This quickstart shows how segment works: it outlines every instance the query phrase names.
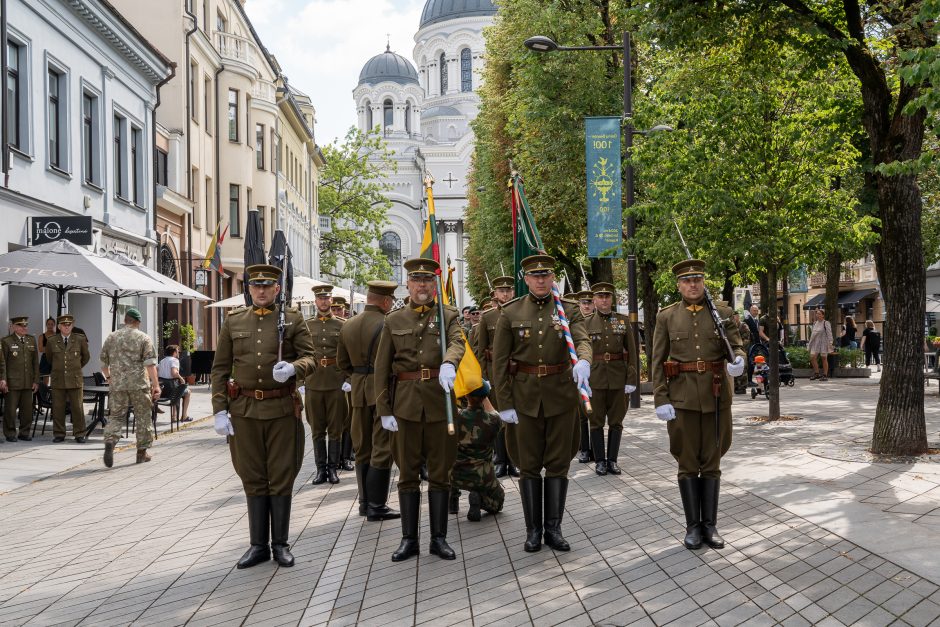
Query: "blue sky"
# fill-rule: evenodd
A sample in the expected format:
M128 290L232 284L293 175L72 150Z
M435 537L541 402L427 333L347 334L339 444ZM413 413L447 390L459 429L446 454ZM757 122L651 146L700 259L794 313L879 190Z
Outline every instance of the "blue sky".
M310 95L317 112L316 139L318 144L324 145L344 136L349 127L356 124L356 114L351 92L356 86L361 68L369 58L384 51L388 32L392 50L411 60L415 35L425 0L247 0L245 8L265 46L278 60L291 85Z

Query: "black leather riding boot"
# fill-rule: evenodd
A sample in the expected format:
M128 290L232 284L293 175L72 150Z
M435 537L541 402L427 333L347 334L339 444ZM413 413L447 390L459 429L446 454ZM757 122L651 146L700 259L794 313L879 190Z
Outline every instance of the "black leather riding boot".
M237 569L248 568L269 560L271 556L269 545L269 496L248 496L247 501L250 541L250 547L237 563Z
M354 470L354 460L351 436L349 431L344 431L342 435L342 445L340 459L339 468L346 471Z
M607 472L611 474L618 475L623 474L617 462L622 434L622 429L612 428L608 430L607 457Z
M459 511L459 504L460 492L458 488L452 487L449 493L448 508L448 514L457 514Z
M332 485L340 482L337 474L337 470L339 467L340 445L341 445L340 441L330 439L328 443L328 462L326 467L327 479Z
M553 549L561 551L570 551L570 545L564 538L561 532L561 526L565 505L568 482L567 477L545 477L544 482L544 512L545 525L544 538L545 544Z
M698 477L688 477L677 480L686 520L686 533L683 544L689 549L697 549L701 547L702 540L701 523L699 481Z
M448 521L448 502L449 492L445 490L428 491L429 499L430 527L431 534L430 553L436 555L446 560L456 560L456 554L446 541Z
M534 478L523 477L519 482L527 534L524 548L525 552L535 552L540 550L542 542L543 528L542 509L542 477Z
M290 551L288 542L290 513L291 509L291 495L285 496L270 496L271 540L271 547L275 561L282 567L290 567L294 565L294 558Z
M477 522L481 520L482 516L481 509L482 503L482 499L479 493L475 491L470 491L468 494L468 499L469 505L467 515L467 520L470 521Z
M603 428L599 429L591 429L590 434L591 446L596 463L595 470L596 474L602 476L607 474L607 466L605 454L604 437Z
M314 439L313 445L315 462L317 471L312 483L316 485L324 484L327 480L327 474L326 470L327 464L327 450L325 438Z
M357 480L358 492L359 516L366 516L368 507L367 484L367 478L370 471L371 470L369 464L358 464L354 467Z
M720 479L703 477L699 478L701 502L702 536L703 542L712 548L718 549L724 547L724 541L718 533L716 526L720 486Z
M577 455L577 461L580 463L587 463L593 460L593 454L591 450L591 447L589 431L589 425L587 420L580 420L580 444L579 451Z
M399 512L388 507L387 503L389 492L391 469L379 469L370 466L366 482L366 493L368 497L367 521L378 521L401 518Z
M398 562L420 554L418 535L421 493L415 490L414 492L399 492L399 502L401 509L402 539L400 545L391 558L393 562Z

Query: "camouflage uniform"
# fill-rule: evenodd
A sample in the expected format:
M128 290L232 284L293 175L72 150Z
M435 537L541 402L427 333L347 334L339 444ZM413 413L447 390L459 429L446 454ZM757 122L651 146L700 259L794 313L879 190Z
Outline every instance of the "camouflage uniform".
M501 427L501 421L497 413L487 412L480 407L469 407L460 411L455 420L458 436L457 455L451 476L452 492L462 488L471 492L471 501L475 500L472 493L477 493L481 499L480 507L491 513L496 513L502 510L504 499L504 491L496 477L493 462L494 444Z
M104 442L117 443L126 424L128 409L132 407L135 418L135 430L138 450L149 448L154 440L154 429L152 419L151 383L145 369L149 366L156 366L158 362L154 347L150 337L138 329L126 326L108 335L100 352L101 365L110 369L110 388L109 419L104 430Z

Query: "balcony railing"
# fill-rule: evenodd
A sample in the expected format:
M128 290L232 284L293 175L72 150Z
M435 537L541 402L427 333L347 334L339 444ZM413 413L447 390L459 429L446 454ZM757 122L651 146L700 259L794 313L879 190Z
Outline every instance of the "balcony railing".
M216 32L216 44L220 55L225 59L239 61L249 65L254 65L257 54L257 49L254 42L247 38L228 33L220 32Z
M276 90L274 84L263 80L259 80L254 83L251 94L252 98L256 100L260 100L274 104L276 101Z

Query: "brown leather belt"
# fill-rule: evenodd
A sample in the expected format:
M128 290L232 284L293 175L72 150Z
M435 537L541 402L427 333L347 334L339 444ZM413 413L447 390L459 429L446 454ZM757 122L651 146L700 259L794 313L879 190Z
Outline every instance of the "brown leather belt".
M570 362L548 365L543 364L537 365L531 365L520 362L517 362L517 371L528 374L534 374L540 377L548 375L561 373L566 371L572 367Z
M317 363L321 366L328 366L333 365L337 363L337 358L322 357L317 360Z
M721 374L724 369L724 361L719 361L709 362L707 361L699 360L695 362L679 362L679 372L690 372L703 373L710 372L716 374Z
M625 356L623 352L610 353L608 352L603 353L594 353L594 361L606 361L604 362L624 360Z
M288 396L292 394L295 388L292 385L268 390L240 388L240 396L248 397L257 400L263 400Z
M396 373L397 381L425 380L429 380L438 376L439 374L439 369L430 369L426 368L418 371Z

